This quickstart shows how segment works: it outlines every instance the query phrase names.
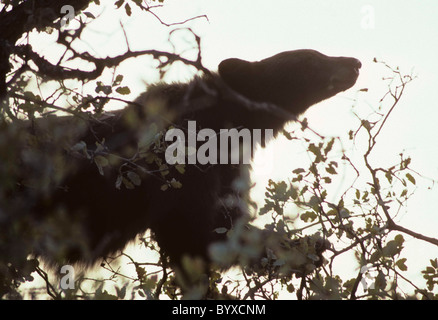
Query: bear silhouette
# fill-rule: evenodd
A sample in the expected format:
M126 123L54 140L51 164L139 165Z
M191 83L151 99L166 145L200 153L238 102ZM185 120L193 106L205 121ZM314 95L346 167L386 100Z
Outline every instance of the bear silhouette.
M159 84L153 85L134 102L121 110L86 119L75 117L50 118L32 121L31 129L27 128L36 141L31 147L23 147L21 161L24 174L15 194L28 195L27 212L31 225L37 228L49 220L54 221L53 228L41 227L38 232L38 245L33 249L37 254L57 263L78 263L92 264L102 257L121 250L138 235L150 229L159 246L172 262L178 264L184 255L210 260L209 249L212 244L226 241L226 231L235 227L238 221L248 216L249 164L237 163L166 163L165 150L176 141L165 141L167 131L178 129L188 136L203 129L220 136L221 130L242 129L268 131L274 136L290 121L313 105L350 88L355 84L361 64L358 59L346 57L330 57L313 50L297 50L280 53L260 61L250 62L235 58L222 61L219 65L218 72L198 77L187 83ZM203 141L196 140L195 149L203 145ZM182 145L187 152L187 140ZM264 146L268 139L259 142Z

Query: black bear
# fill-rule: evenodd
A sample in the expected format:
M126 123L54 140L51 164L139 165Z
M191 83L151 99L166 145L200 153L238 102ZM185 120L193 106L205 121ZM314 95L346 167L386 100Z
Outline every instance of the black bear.
M250 62L238 59L228 59L220 63L218 72L199 77L188 83L158 84L152 87L132 104L122 110L85 120L73 117L52 120L46 119L32 122L31 131L35 138L31 155L23 152L20 160L26 176L15 191L29 194L30 224L37 225L42 221L52 219L59 230L46 228L33 233L40 240L35 252L57 263L72 262L94 263L99 258L123 249L130 240L150 228L160 247L173 263L178 264L184 254L209 260L209 248L211 244L227 240L225 231L234 228L239 219L247 215L249 181L246 176L247 164L226 162L198 163L183 161L172 163L166 161L166 150L175 142L164 139L169 128L178 129L189 136L192 130L207 129L219 135L225 129L271 130L274 137L285 124L314 104L331 97L355 85L361 64L357 59L346 57L330 57L313 50L295 50L281 53L257 62ZM50 165L36 168L29 158L51 161ZM31 185L35 180L44 181L44 185ZM194 148L199 148L202 144L197 140ZM190 153L185 142L184 150Z

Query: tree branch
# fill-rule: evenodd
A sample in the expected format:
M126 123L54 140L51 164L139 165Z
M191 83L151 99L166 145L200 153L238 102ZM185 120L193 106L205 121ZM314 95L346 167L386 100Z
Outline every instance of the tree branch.
M92 56L87 52L79 54L75 52L74 53L76 57L94 64L95 68L91 71L86 71L78 69L73 69L59 65L60 64L54 65L34 51L30 45L22 45L16 47L11 51L26 60L32 60L38 68L39 73L52 79L57 80L75 79L84 81L89 80L93 80L97 78L101 75L105 68L109 68L117 66L125 60L144 55L151 55L158 60L163 57L168 59L166 61L162 62L160 67L178 61L182 62L187 65L192 66L205 73L210 73L210 71L203 66L200 61L194 61L184 58L177 54L154 50L128 51L123 54L114 57L98 58Z
M10 71L9 57L15 44L24 33L32 31L35 27L38 30L42 30L46 27L53 26L55 21L61 18L61 8L66 5L74 7L74 14L78 14L89 5L90 0L79 0L75 1L65 0L41 0L35 1L31 0L27 0L18 5L13 6L11 10L6 11L6 5L0 13L0 99L6 95L6 74Z

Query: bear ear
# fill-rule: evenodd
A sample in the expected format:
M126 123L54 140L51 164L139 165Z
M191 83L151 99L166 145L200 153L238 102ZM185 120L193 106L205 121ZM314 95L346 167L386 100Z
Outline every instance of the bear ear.
M238 88L246 83L241 83L252 79L253 73L253 67L252 63L247 61L235 58L230 58L232 59L227 59L223 61L219 64L218 69L219 74L224 81L233 88L236 89L236 85Z

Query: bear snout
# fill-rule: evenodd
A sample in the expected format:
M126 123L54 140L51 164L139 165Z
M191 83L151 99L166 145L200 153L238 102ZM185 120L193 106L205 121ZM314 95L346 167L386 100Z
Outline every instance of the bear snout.
M338 65L337 70L330 78L330 83L329 88L334 89L338 91L343 91L352 87L355 83L359 75L359 70L362 66L361 62L357 59L353 58L343 58L340 65Z

